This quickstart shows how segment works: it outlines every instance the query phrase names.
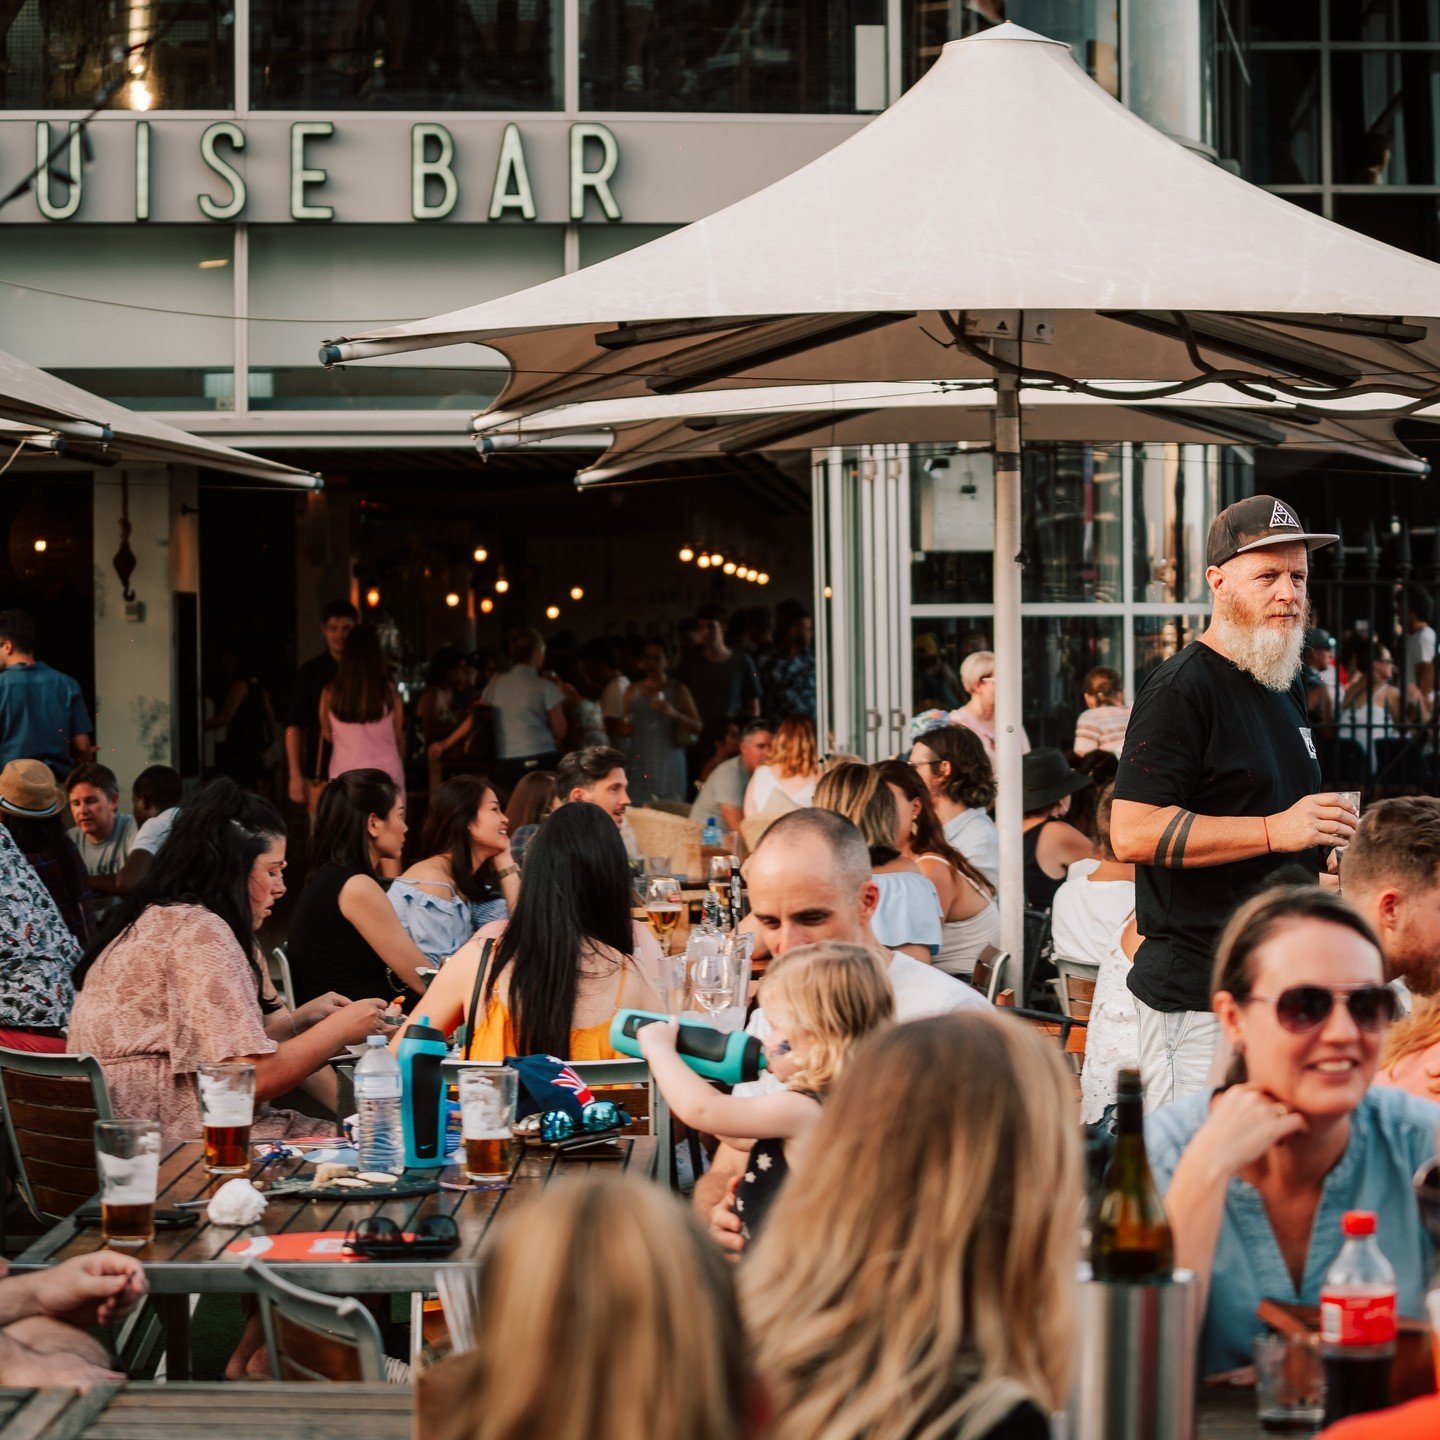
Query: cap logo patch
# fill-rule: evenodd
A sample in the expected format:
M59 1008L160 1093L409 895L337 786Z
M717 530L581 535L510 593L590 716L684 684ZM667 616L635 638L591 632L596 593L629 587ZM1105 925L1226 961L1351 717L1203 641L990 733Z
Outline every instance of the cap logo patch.
M1283 503L1276 501L1269 524L1270 528L1281 527L1291 527L1301 529L1299 522Z

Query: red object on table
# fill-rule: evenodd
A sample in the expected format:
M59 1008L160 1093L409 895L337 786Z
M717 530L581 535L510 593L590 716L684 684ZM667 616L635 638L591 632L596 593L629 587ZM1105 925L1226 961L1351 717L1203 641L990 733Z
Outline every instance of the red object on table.
M1440 1432L1440 1396L1431 1395L1366 1415L1350 1417L1324 1430L1317 1440L1433 1440Z

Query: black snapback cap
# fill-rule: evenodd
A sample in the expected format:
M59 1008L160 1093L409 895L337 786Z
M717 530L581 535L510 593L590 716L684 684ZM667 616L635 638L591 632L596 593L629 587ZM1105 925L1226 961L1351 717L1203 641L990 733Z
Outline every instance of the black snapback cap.
M1270 495L1258 495L1233 503L1219 513L1212 522L1208 533L1206 559L1207 566L1219 566L1238 555L1253 550L1286 543L1304 542L1311 551L1338 541L1338 534L1306 532L1291 509L1281 501Z

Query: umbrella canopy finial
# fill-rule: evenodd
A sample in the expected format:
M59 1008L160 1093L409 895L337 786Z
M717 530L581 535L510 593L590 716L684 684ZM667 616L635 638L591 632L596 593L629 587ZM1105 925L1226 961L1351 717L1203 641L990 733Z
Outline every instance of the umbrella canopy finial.
M1059 46L1064 49L1070 49L1066 43L1043 35L1010 21L1006 21L998 25L973 35L946 43L943 49L949 49L955 46L981 42L1008 41L1028 42Z

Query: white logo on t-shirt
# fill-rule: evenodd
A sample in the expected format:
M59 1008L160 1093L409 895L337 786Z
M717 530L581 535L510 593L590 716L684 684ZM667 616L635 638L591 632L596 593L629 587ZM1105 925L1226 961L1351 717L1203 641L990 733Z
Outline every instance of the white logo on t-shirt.
M1297 529L1301 528L1297 519L1281 502L1276 501L1269 524L1271 528L1282 526L1292 527Z
M1298 727L1301 736L1311 759L1318 759L1311 729L1306 727Z

